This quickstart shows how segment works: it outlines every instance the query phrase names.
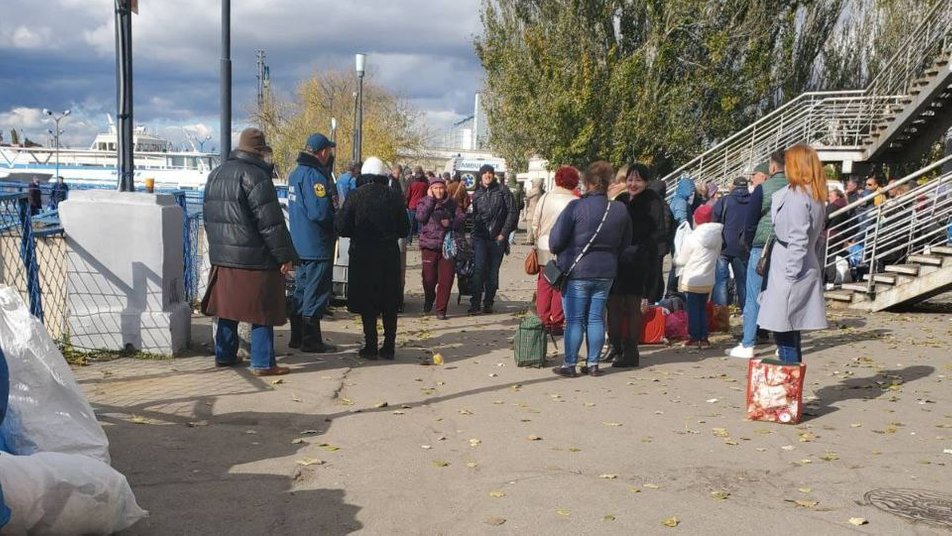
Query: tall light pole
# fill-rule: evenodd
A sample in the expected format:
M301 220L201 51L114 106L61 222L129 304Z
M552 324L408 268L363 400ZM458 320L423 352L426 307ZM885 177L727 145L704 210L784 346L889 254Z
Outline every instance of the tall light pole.
M353 114L352 147L351 160L356 162L358 151L358 126L357 121L358 115L358 94L355 90L353 93Z
M137 12L138 0L115 0L116 79L117 97L117 150L118 192L135 192L134 179L134 153L133 74L132 13Z
M232 65L230 56L231 50L231 0L222 0L221 7L221 48L220 73L220 162L225 163L231 150L232 95Z
M362 53L358 53L355 57L355 61L356 71L358 78L357 107L356 124L356 136L355 161L361 161L362 141L362 88L365 69L366 55Z
M58 115L48 109L44 109L43 113L52 118L54 122L54 128L51 132L53 135L55 147L56 171L56 176L58 177L60 173L59 148L60 148L60 135L63 131L59 127L59 122L71 114L69 109L68 109Z

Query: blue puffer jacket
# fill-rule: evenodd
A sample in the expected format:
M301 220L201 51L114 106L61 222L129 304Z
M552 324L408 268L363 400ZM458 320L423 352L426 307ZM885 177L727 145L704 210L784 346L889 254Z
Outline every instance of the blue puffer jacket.
M617 201L609 201L603 192L586 195L569 203L560 215L549 235L549 247L551 252L557 255L557 264L562 271L566 272L595 232L604 215L607 203L611 203L611 208L600 231L589 249L569 275L569 279L581 279L616 278L618 259L622 252L632 241L631 221L625 205Z
M747 218L750 205L751 195L746 186L738 186L733 189L728 196L718 199L713 208L712 219L713 223L720 223L724 224L723 235L723 254L729 256L743 257L749 253L745 235Z
M693 178L686 176L680 178L674 194L670 203L670 207L675 221L675 227L686 221L692 224L692 213L690 201L691 196L695 193L695 182Z
M334 203L335 186L329 178L329 174L317 158L310 154L301 152L297 161L297 167L289 177L288 207L291 237L300 258L304 260L330 260L334 253L336 238L334 227L335 208Z

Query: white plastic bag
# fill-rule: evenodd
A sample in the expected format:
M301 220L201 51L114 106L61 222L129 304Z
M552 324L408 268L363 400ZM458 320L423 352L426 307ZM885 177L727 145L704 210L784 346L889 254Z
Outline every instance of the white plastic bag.
M0 481L6 502L12 511L11 520L0 531L4 535L38 534L47 535L106 535L126 529L149 514L138 506L125 477L105 463L83 455L43 452L27 456L18 456L0 453Z
M9 403L6 417L0 427L0 432L9 450L19 456L41 452L55 452L86 455L109 464L108 440L91 407L76 382L69 367L39 320L33 317L16 290L8 286L0 285L0 344L5 354L9 370L10 382Z

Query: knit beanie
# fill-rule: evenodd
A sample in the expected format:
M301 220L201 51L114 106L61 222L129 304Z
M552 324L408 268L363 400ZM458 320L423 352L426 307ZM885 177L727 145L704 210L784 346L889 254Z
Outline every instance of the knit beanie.
M694 215L695 225L699 225L709 223L711 222L712 218L713 207L710 205L703 205L694 210Z

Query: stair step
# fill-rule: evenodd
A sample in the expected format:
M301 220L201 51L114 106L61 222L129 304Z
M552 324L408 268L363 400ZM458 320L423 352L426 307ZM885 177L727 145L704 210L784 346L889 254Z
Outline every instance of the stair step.
M908 258L909 261L913 263L932 266L942 266L943 262L943 257L936 255L932 255L918 254L916 255L910 255Z
M863 283L845 283L841 285L841 289L855 292L866 293L868 289L867 285Z
M829 291L825 293L825 298L835 301L841 302L852 303L854 295L852 291Z
M874 279L877 284L893 285L897 284L898 276L894 274L888 274L878 273L873 275ZM864 280L868 281L870 274L866 274L863 278Z
M892 273L908 275L917 276L921 267L920 265L912 264L903 264L899 265L891 265L885 267L885 272Z
M952 246L932 246L930 249L930 254L935 255L952 256Z

